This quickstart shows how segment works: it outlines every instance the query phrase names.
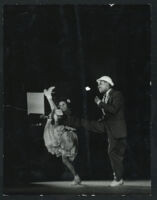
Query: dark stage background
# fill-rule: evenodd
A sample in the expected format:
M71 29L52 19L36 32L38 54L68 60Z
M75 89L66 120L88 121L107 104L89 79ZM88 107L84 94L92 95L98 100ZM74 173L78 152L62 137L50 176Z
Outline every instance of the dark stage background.
M150 179L150 64L150 5L122 6L116 5L112 7L108 6L52 6L5 6L4 9L4 181L5 185L9 184L30 182L35 181L71 180L71 176L68 171L63 165L60 158L56 158L48 153L44 145L43 138L43 130L45 121L38 118L40 116L28 116L27 111L26 92L40 92L52 85L56 85L56 94L70 98L72 102L71 106L74 114L91 119L98 119L101 114L94 103L94 96L98 94L95 80L103 75L108 75L112 77L117 89L120 89L124 95L126 107L126 117L128 129L128 145L125 160L125 179ZM91 180L101 180L112 179L112 173L107 153L107 143L106 136L81 130L78 130L79 144L79 154L75 161L75 166L82 179ZM88 85L93 89L89 92L85 92L84 87ZM37 122L41 122L43 126L37 126ZM46 104L46 112L50 111Z

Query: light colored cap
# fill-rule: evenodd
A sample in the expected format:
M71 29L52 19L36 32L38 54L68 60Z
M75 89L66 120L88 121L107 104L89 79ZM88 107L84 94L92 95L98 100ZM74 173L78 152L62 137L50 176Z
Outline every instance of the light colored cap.
M106 81L107 82L112 86L114 86L114 84L112 80L109 76L103 76L96 80L99 84L100 81Z

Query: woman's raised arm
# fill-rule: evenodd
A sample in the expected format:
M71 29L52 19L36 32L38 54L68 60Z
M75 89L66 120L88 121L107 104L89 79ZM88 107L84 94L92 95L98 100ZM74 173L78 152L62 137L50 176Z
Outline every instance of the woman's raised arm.
M52 112L56 109L57 109L57 107L54 102L52 98L51 92L52 94L52 92L55 88L55 86L51 87L47 89L43 89L45 90L43 91L45 96L46 97L48 101Z

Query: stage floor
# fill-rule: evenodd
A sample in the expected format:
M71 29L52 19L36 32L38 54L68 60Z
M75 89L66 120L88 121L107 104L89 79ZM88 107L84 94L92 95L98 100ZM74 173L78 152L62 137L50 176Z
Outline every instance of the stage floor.
M73 185L71 181L67 181L41 182L34 182L28 185L22 186L24 185L11 187L4 188L4 193L5 195L10 194L32 194L41 195L41 196L45 194L67 194L88 195L94 195L92 196L99 194L119 194L123 195L132 194L142 194L151 195L151 181L145 181L139 180L137 181L126 181L125 180L124 185L116 187L111 187L108 185L112 182L110 181L82 181L82 185Z

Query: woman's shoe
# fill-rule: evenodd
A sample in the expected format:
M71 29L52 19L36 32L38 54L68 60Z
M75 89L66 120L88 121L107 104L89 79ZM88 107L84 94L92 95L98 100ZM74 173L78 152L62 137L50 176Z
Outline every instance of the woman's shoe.
M118 180L113 180L111 184L109 185L112 187L120 186L124 184L124 182L122 178L121 180L117 181Z
M81 180L79 176L77 175L74 176L73 184L76 185L81 184Z

